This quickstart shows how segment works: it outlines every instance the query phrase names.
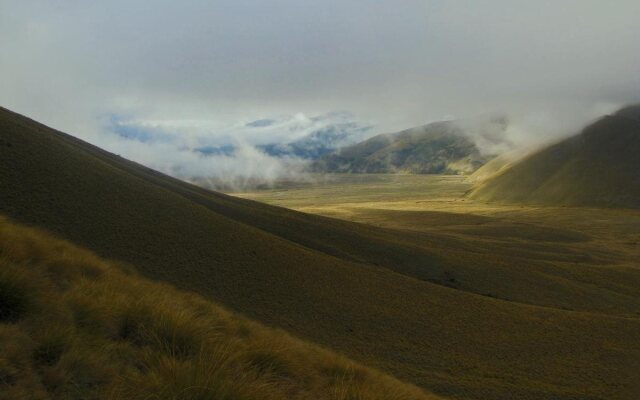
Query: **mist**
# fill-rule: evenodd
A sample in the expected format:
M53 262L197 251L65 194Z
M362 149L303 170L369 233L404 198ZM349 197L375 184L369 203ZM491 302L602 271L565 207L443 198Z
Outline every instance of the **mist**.
M392 132L440 120L469 119L491 114L508 115L509 127L498 144L478 135L478 142L486 151L497 152L514 147L533 146L574 133L584 124L623 105L640 100L640 26L637 22L640 6L637 1L566 0L533 2L491 1L327 1L323 2L224 0L215 2L123 1L100 2L3 0L0 4L0 104L128 158L184 179L212 177L228 183L289 179L304 169L305 159L294 155L271 156L260 146L291 143L330 125L349 136L341 145L379 133Z
M214 189L235 191L260 186L272 186L278 181L311 181L312 177L304 171L312 158L338 148L361 141L368 136L370 126L353 120L353 116L345 112L333 112L316 116L307 116L303 114L265 118L228 124L213 120L188 120L140 119L119 115L110 115L103 118L100 133L95 139L98 145L126 158L134 160L164 173ZM306 152L301 151L295 146L304 142Z

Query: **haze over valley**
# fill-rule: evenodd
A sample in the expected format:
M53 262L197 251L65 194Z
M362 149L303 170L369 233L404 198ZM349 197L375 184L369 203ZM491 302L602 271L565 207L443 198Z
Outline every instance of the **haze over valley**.
M0 399L325 400L514 400L635 400L640 398L640 141L640 3L565 0L543 3L420 1L185 1L52 2L0 0Z

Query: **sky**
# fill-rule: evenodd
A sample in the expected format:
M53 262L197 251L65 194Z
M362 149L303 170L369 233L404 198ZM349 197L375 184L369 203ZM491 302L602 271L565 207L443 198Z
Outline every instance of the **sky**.
M372 134L399 130L438 120L474 117L492 113L509 114L515 134L523 144L574 132L582 124L624 104L640 101L640 2L636 0L556 0L552 1L496 0L323 0L187 0L178 2L161 0L61 1L0 0L0 105L173 175L216 174L223 160L227 172L252 162L258 172L272 160L261 160L254 150L260 144L295 140L318 129L339 125ZM220 146L231 144L243 149L244 156L223 154L204 156L191 151L197 146ZM132 134L144 130L145 140ZM274 121L269 127L254 121Z

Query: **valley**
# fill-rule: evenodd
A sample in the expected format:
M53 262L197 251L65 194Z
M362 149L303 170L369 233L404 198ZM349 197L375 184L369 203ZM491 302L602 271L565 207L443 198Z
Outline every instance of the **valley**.
M465 197L471 186L462 176L397 175L328 175L312 183L252 193L220 194L189 184L120 157L7 110L0 110L0 130L3 142L0 152L0 212L18 223L39 227L111 260L130 265L144 278L169 284L183 291L193 292L240 315L331 350L440 396L457 399L635 399L640 390L634 374L640 367L640 270L636 267L639 212L627 210L487 204Z
M38 2L0 0L0 400L640 400L640 113L640 1L468 2L440 1L210 1Z
M300 211L393 230L399 240L434 249L432 238L437 234L442 252L461 256L461 249L468 253L468 265L446 270L432 281L457 290L469 291L512 304L526 304L556 310L567 318L579 317L589 320L590 329L598 330L607 318L622 318L624 325L631 326L640 321L637 284L640 267L640 210L575 207L558 207L488 203L472 200L465 196L473 186L466 177L434 175L337 174L329 176L318 176L315 185L288 186L233 195ZM640 335L634 334L628 338L635 349L640 342ZM476 270L487 257L491 266L485 269ZM547 331L547 340L556 334ZM505 268L499 265L505 261L509 263ZM527 315L534 311L521 309ZM584 373L590 366L582 365Z
M640 259L640 211L633 209L582 207L562 207L490 203L471 199L465 195L473 188L473 183L465 176L453 175L348 174L331 174L312 177L313 185L290 185L256 191L231 193L233 195L299 211L382 227L400 229L407 232L445 232L450 235L464 237L468 240L483 240L494 243L502 241L516 241L521 244L543 242L562 247L571 241L576 253L593 256L607 254L618 263L634 268L640 268L636 260Z

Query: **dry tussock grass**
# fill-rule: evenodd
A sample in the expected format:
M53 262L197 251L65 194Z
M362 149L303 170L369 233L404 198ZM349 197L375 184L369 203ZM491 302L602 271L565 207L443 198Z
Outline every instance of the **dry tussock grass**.
M282 331L267 328L236 315L196 295L179 291L167 285L150 282L136 275L131 268L104 261L91 253L31 228L21 227L0 216L0 398L13 399L255 399L333 399L340 400L379 399L422 399L430 397L420 390L374 370L366 368L336 354L294 338Z

